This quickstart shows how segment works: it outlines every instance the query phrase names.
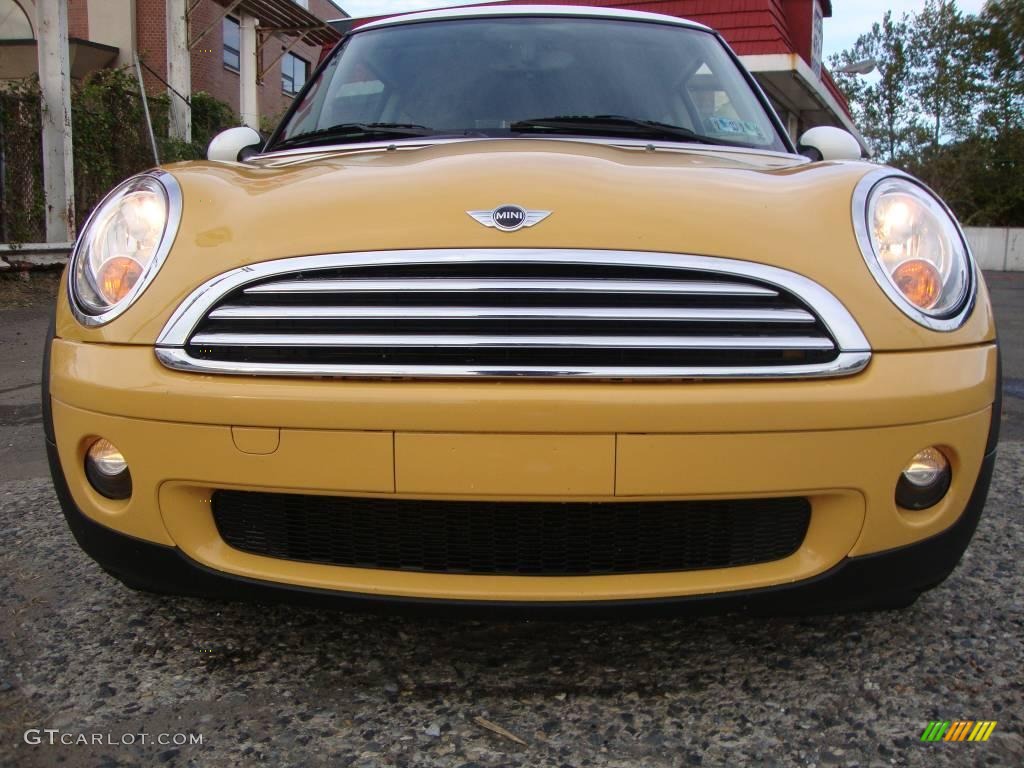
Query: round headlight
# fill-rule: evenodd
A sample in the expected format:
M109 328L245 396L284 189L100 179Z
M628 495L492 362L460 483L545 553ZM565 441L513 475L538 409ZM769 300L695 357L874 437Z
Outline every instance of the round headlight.
M154 277L173 241L181 209L179 189L172 176L162 171L131 178L113 190L94 210L77 240L71 260L68 282L71 304L79 321L86 325L95 326L109 322L128 308Z
M934 330L954 330L962 325L973 303L975 289L974 268L965 239L953 216L939 199L926 188L908 177L881 170L862 179L854 194L854 222L860 246L869 267L883 289L896 305L915 321Z

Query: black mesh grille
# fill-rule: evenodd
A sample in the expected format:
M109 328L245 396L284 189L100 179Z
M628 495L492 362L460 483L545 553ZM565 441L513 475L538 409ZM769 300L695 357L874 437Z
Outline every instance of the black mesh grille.
M803 498L708 501L580 503L531 503L404 500L220 491L213 494L213 513L220 535L230 546L249 553L283 559L364 568L441 573L508 575L581 575L671 572L740 566L777 560L796 552L803 540L810 520L810 503Z

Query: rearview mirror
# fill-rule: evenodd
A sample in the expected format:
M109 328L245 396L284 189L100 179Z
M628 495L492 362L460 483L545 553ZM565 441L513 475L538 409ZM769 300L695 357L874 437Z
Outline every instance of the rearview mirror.
M210 143L207 152L207 159L213 161L235 162L246 159L242 155L243 150L262 147L263 140L258 132L246 125L225 130L215 136Z
M813 160L853 160L860 159L862 155L861 146L854 136L844 130L830 126L821 126L808 129L798 140L798 151Z

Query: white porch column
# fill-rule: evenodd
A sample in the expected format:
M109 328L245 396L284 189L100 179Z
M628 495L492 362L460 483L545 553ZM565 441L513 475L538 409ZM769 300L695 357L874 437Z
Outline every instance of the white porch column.
M787 111L786 126L788 134L795 144L799 138L799 117L795 112Z
M257 53L257 31L258 19L248 14L242 13L240 17L240 114L242 123L258 131L260 126L257 79L258 70Z
M182 98L191 99L191 77L190 54L188 39L187 0L166 0L166 46L168 94L170 102L169 117L169 137L187 142L191 142L191 117L190 106Z
M75 228L73 160L67 0L36 0L36 27L38 39L38 63L42 97L42 138L46 236L47 242L57 243L73 241Z

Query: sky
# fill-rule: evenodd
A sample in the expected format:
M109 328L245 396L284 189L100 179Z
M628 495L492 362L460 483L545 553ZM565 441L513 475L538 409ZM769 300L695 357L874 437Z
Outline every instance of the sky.
M825 59L831 54L852 47L858 36L868 31L873 23L881 20L887 10L891 10L896 18L905 13L918 12L925 6L925 0L832 0L833 16L824 20L823 41ZM963 13L978 14L984 5L984 0L958 0L957 4ZM378 1L377 5L388 5Z
M409 12L443 7L470 4L461 0L332 0L334 4L342 8L351 17L360 17Z
M924 5L926 0L832 0L833 16L824 20L824 57L850 47L859 35L868 31L874 21L880 21L886 10L891 10L896 17L906 12L918 12ZM361 17L468 4L457 0L332 0L352 17ZM979 13L985 0L959 0L958 5L964 13Z

